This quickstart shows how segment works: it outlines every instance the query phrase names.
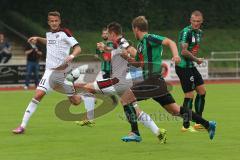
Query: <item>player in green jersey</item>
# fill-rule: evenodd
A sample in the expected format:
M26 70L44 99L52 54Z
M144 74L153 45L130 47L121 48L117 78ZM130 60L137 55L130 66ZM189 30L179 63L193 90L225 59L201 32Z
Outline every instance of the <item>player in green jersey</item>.
M138 99L146 99L151 98L157 102L166 110L173 115L182 117L186 121L194 121L203 125L208 131L210 139L213 139L215 132L216 126L216 122L212 121L208 121L204 119L200 116L188 108L180 106L176 104L174 99L170 93L168 92L166 83L162 77L161 72L162 50L163 45L169 47L173 55L172 60L177 63L181 62L178 53L176 43L168 38L153 34L148 34L148 22L144 16L140 16L135 18L132 22L132 27L134 34L136 38L139 42L137 49L137 53L133 54L125 52L126 59L133 65L137 66L141 66L143 70L144 81L134 85L132 88L132 90Z
M101 65L102 77L103 79L110 78L111 70L111 53L101 51L98 49L96 49L96 55L100 58L102 62ZM108 31L106 27L104 27L102 31L102 35L101 35L103 40L102 42L108 47L109 47L113 48L113 44L112 42L108 40L108 35L109 35Z
M178 40L178 45L179 55L181 58L181 62L174 68L176 68L176 72L180 80L182 87L182 89L185 95L183 105L191 109L192 109L194 96L194 91L198 92L197 93L195 100L194 107L195 105L195 111L198 115L202 116L203 110L204 110L206 90L204 86L204 82L202 77L201 75L196 68L196 63L200 65L203 61L203 58L198 58L198 52L203 33L201 29L200 28L203 21L203 16L201 12L199 11L195 11L191 13L190 23L192 24L186 27L180 32ZM203 129L203 128L200 124L196 123L193 129L190 125L190 122L184 122L181 130L184 131L194 131L194 129ZM196 62L195 64L193 63Z

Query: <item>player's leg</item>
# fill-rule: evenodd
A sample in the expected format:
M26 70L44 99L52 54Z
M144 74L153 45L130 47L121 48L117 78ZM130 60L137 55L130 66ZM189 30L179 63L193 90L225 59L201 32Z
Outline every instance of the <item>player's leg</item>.
M153 133L154 134L159 138L161 137L161 131L166 131L163 129L159 129L158 127L152 118L146 113L140 109L137 102L136 103L136 99L133 93L130 89L128 89L122 94L121 98L121 102L123 105L124 106L129 103L132 104L136 112L137 120L141 123L146 127L150 129ZM163 141L164 144L167 141ZM161 141L163 140L161 139L160 139ZM126 136L125 139L127 138ZM127 114L126 112L125 114ZM133 131L133 128L132 129Z
M184 121L192 121L201 124L207 131L208 129L210 139L214 139L213 138L215 134L216 124L216 122L212 121L208 121L203 118L194 112L190 109L189 108L180 106L174 102L170 103L170 99L174 100L170 93L167 97L162 97L154 98L154 100L155 100L163 106L168 112L174 116L178 116L182 117ZM166 103L167 102L169 103Z
M123 105L125 111L126 104L132 104L135 110L135 112L131 114L134 114L136 111L136 114L137 120L141 123L146 127L150 129L153 133L154 134L158 137L161 142L162 143L166 143L166 138L163 139L162 132L166 132L167 131L163 129L159 129L155 122L152 119L149 115L140 109L136 101L136 99L133 93L130 89L127 89L121 96L121 102ZM126 136L122 138L122 140L127 141L129 138L129 136ZM132 123L134 122L130 122L130 123L132 127L131 129L134 130L134 125ZM127 114L130 114L125 112L127 118ZM137 123L136 124L137 126ZM130 136L131 138L131 135Z
M193 105L194 91L191 91L184 93L185 99L184 97L183 107L185 107L191 110L192 110ZM194 128L190 126L190 121L185 121L187 120L183 121L183 127L181 129L182 132L188 131L192 132L196 132L196 130L194 130Z
M201 116L204 109L205 101L206 90L205 88L203 79L201 75L196 68L193 68L194 77L195 81L196 90L197 94L195 101L195 109L196 113L200 115Z
M118 93L121 99L120 98L121 103L123 106L124 112L126 117L128 121L131 126L131 131L129 135L123 137L122 140L128 142L133 141L140 142L141 140L140 133L138 127L137 119L138 119L137 113L134 107L134 103L136 100L136 99L130 89L129 88L124 91L125 92L120 93L120 92Z
M183 107L188 107L186 108L192 109L193 105L194 92L195 86L194 79L195 81L194 76L193 69L191 68L182 68L177 66L175 67L176 71L176 72L180 80L181 86L184 93L184 96ZM190 123L189 121L185 121L183 122L183 126L181 130L182 131L188 131L186 130L194 131L194 129L190 128Z
M205 85L201 85L196 87L197 94L195 100L195 109L196 113L200 115L201 117L204 110L205 102L205 100L206 90L204 86Z
M86 118L81 121L76 121L77 124L83 126L88 126L92 127L95 124L93 120L94 120L94 113L95 101L95 97L94 95L90 93L85 93L87 94L83 94L81 97L84 103L84 106L87 112L86 117Z
M194 106L195 104L195 111L198 115L202 116L203 110L204 112L205 102L206 90L204 84L204 82L201 75L200 74L197 70L198 69L195 69L196 89L197 94L196 96ZM201 130L203 127L199 124L196 123L194 126L195 129Z
M116 78L110 78L108 79L104 79L96 81L95 81L92 83L74 83L74 87L76 90L80 89L80 90L82 89L89 93L94 93L98 92L97 93L108 94L112 94L112 93L117 91L114 89L114 85L118 83L120 81Z
M83 97L84 105L87 112L87 119L91 121L92 120L94 119L94 114L95 100L95 96L92 94L85 94Z
M33 97L32 99L28 105L26 109L20 126L13 130L13 133L18 134L19 134L23 133L31 117L36 110L38 106L39 103L44 96L45 94L45 92L41 90L37 89L35 93L34 99Z
M39 102L40 102L47 92L51 90L51 88L49 83L49 79L52 73L52 71L50 70L45 70L45 72L37 88L34 96L28 105L23 117L21 125L17 128L13 130L13 133L19 134L23 133L26 127L29 120L33 114L36 110L38 106Z
M74 105L76 105L76 106L80 104L82 99L81 100L81 95L77 94L72 94L74 95L68 96L69 101Z
M167 131L165 129L161 128L159 128L151 117L145 112L139 108L137 104L135 105L134 106L134 107L136 111L138 119L138 121L144 125L146 127L150 129L155 136L159 139L160 143L166 143L166 133Z

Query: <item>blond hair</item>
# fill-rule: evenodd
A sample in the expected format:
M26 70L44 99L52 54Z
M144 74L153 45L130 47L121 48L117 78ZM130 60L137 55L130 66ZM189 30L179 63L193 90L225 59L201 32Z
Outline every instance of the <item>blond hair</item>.
M144 17L146 16L139 16L135 18L134 18L132 22L132 26L133 28L137 28L141 31L144 32L148 31L148 22L146 18Z
M61 16L59 12L57 11L50 11L52 12L48 12L48 17L51 16L56 16L60 18L61 18Z
M191 13L191 17L194 16L199 16L203 17L203 14L198 10L196 10Z

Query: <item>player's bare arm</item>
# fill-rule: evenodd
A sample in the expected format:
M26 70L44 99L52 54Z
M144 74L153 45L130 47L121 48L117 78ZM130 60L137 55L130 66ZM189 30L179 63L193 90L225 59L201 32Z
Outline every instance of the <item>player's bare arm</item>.
M188 44L186 43L182 43L181 46L182 50L181 54L185 57L189 58L190 59L193 61L198 62L196 63L201 64L203 62L203 58L198 58L191 53L188 49Z
M46 45L46 38L40 37L33 36L35 37L30 37L28 40L29 43L31 43L31 41L36 41L41 43L45 45Z
M110 52L114 49L112 47L106 46L103 42L99 42L98 44L97 42L97 47L100 51L109 52Z
M132 65L136 67L143 67L144 62L141 62L143 61L137 62L135 59L136 54L137 56L137 51L134 47L130 46L128 48L123 50L121 56L126 60Z
M77 45L73 47L73 51L72 52L65 60L66 63L71 62L74 58L74 57L78 56L81 52L81 49L79 45Z
M176 62L174 63L178 63L182 60L181 59L178 55L178 51L177 46L175 42L168 38L165 38L162 42L162 44L169 47L171 51L173 56L172 61Z

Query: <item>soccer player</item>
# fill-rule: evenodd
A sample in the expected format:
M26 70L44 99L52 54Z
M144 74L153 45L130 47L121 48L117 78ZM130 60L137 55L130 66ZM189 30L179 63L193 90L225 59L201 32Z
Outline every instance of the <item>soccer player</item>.
M139 16L134 18L132 22L132 29L135 36L139 43L137 47L137 54L133 54L129 56L130 52L125 52L126 59L134 65L134 62L141 66L143 70L144 81L137 84L132 87L133 92L138 99L146 99L151 98L157 102L166 110L171 114L177 116L175 115L182 117L186 121L194 121L204 126L204 128L208 130L209 136L212 141L215 134L216 122L212 121L208 121L204 119L200 116L191 110L185 107L180 106L176 104L174 99L167 89L166 83L162 77L161 72L161 67L162 57L163 46L166 46L170 48L173 55L172 60L177 63L181 62L180 61L180 57L178 56L178 52L177 48L176 43L168 38L153 34L148 34L148 23L147 19L143 16ZM128 138L128 136L125 137Z
M197 11L192 12L190 20L191 25L190 25L186 27L180 32L178 40L178 45L179 55L181 58L181 62L174 68L176 68L176 72L180 80L182 88L183 91L185 96L184 100L183 105L191 109L193 105L194 91L198 92L197 93L195 100L194 107L195 105L195 112L201 117L204 109L206 90L204 86L204 82L203 79L201 75L198 71L194 63L200 64L203 62L203 58L198 58L197 56L199 48L203 33L201 29L200 28L203 21L203 16L201 12L196 10ZM188 131L186 130L192 131L194 129L198 130L199 129L203 129L203 126L198 123L195 124L193 129L190 125L190 122L184 122L183 124L182 131Z
M85 95L87 96L82 96L82 98L84 102L85 105L84 105L87 112L87 116L85 120L81 121L76 121L76 124L83 126L94 126L95 122L93 121L94 117L95 98L92 94L89 93ZM97 79L103 79L110 78L111 70L111 53L102 51L97 48L96 51L96 55L101 61L101 72L97 75ZM105 26L102 30L102 32L101 36L103 40L102 42L107 46L111 48L113 48L113 44L112 42L108 40L108 31L106 27ZM74 73L74 70L73 71Z
M48 12L48 24L50 27L50 31L46 33L46 38L38 37L30 37L28 41L30 42L34 40L41 43L46 44L47 49L46 62L46 69L42 78L37 88L34 96L28 105L24 115L22 121L21 125L12 131L12 132L16 134L20 134L24 133L25 129L30 118L37 108L40 102L46 94L46 93L52 89L62 87L63 92L68 95L68 97L72 104L77 105L81 103L81 97L75 93L74 87L69 85L64 85L65 75L67 71L68 65L73 59L75 57L81 52L81 48L75 38L73 37L68 29L64 29L60 27L61 22L60 13L56 11ZM71 47L72 49L71 55L69 55Z
M130 89L131 86L133 85L132 80L126 79L127 72L128 68L128 63L122 56L122 50L126 49L130 52L136 52L136 49L129 45L129 44L125 38L123 38L121 25L115 22L108 24L109 38L114 44L117 48L113 49L107 46L103 43L97 43L98 48L103 51L103 50L111 53L111 60L112 72L111 76L112 78L100 80L93 83L89 83L85 84L75 83L75 88L84 88L88 91L93 93L98 92L106 94L110 94L116 93L120 98L120 100L123 106L126 117L131 126L131 131L129 134L128 139L123 138L122 140L128 142L134 141L139 142L142 140L138 128L137 120L141 122L145 127L150 128L153 133L157 136L161 143L166 143L166 130L158 128L155 123L148 114L144 112L139 108L135 97Z
M96 50L96 54L101 60L102 61L101 66L102 77L103 79L110 78L111 70L111 53L102 51L97 48ZM102 42L108 47L113 48L113 44L112 42L108 40L108 35L109 37L108 31L106 27L105 26L102 30L102 34L101 36L103 40Z

